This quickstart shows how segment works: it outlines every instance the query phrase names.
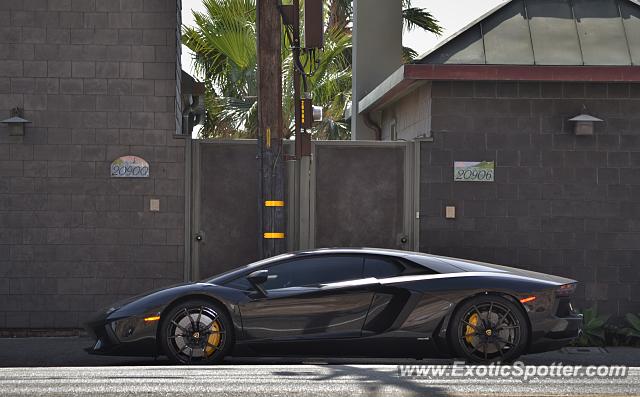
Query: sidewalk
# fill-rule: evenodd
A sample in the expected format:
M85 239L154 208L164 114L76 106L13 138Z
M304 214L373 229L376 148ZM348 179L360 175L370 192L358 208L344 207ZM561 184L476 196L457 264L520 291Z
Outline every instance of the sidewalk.
M34 337L32 338L0 338L0 367L54 367L141 365L165 365L169 362L163 357L156 360L152 358L120 357L95 356L87 354L83 349L92 345L92 340L87 337ZM604 349L584 349L574 348L551 352L524 356L520 358L525 364L536 365L542 365L562 362L566 365L623 365L640 367L640 349L621 347L613 347ZM273 357L275 358L230 358L225 361L229 364L291 364L310 363L349 364L443 364L454 362L448 359L429 359L420 361L409 359L332 358L312 358L306 359Z

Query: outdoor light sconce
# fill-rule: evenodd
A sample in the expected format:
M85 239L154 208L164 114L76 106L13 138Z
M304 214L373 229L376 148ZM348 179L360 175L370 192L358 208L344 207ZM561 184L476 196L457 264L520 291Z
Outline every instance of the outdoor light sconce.
M575 123L574 132L576 136L590 136L594 135L595 123L599 122L603 122L603 120L590 115L586 113L586 109L583 109L583 113L569 120Z
M7 124L10 132L10 136L24 136L24 129L26 124L31 122L23 118L23 113L21 108L15 108L11 110L11 118L1 121L1 123Z

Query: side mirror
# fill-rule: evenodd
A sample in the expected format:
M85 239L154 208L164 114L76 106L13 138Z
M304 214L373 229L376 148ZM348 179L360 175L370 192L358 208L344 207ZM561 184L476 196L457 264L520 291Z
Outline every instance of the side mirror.
M262 296L268 295L262 286L268 279L268 270L258 270L249 274L246 278L252 285Z

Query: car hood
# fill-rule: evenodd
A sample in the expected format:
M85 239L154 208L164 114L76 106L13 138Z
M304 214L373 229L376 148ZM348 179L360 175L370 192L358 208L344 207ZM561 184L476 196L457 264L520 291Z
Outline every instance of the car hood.
M114 312L117 310L134 302L150 296L164 291L168 291L174 289L194 284L196 283L181 283L163 287L157 288L153 290L146 291L137 295L122 299L113 303L108 306L98 310L97 314L104 313L109 314Z
M505 273L560 284L576 283L576 280L554 275L517 268L493 264L476 261L444 257L440 257L440 259L461 270L467 272L488 272Z

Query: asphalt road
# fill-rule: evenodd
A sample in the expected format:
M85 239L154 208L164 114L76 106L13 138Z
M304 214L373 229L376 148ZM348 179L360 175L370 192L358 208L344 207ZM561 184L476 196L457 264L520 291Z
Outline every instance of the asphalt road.
M598 352L559 351L521 357L522 361L531 368L558 363L581 365L632 365L628 377L617 379L576 378L566 377L523 380L481 376L427 376L399 377L398 365L426 365L433 364L450 365L452 360L363 359L333 358L326 359L266 358L259 359L231 358L218 366L170 366L166 359L89 356L81 349L92 342L86 338L24 338L20 339L0 339L0 395L33 396L109 396L114 395L223 396L350 396L432 396L487 395L496 396L559 396L580 395L617 396L640 395L640 349L614 348Z
M580 395L617 396L640 395L640 368L633 369L631 375L625 379L607 380L564 379L519 381L507 380L429 378L400 378L395 365L226 365L207 367L138 366L132 367L0 368L0 395L38 396L67 395L73 396L150 395L183 396L273 396L417 396L522 395L551 396Z

